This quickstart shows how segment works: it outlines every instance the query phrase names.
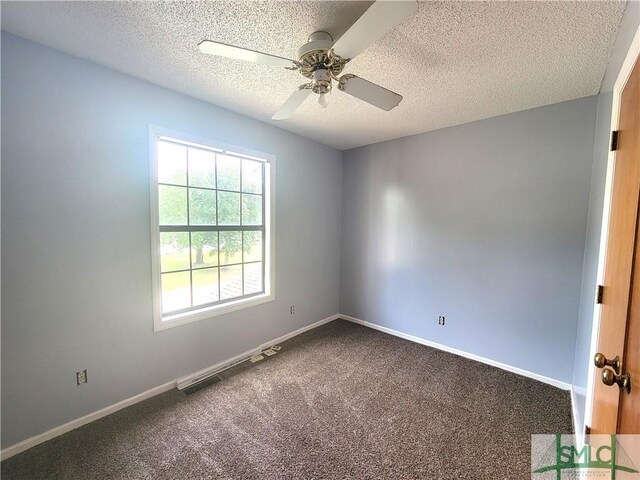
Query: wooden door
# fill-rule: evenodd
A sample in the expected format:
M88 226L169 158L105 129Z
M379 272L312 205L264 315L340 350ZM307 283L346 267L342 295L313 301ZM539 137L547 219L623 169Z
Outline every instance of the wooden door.
M640 63L637 59L621 95L618 134L618 141L613 178L609 229L606 249L603 294L598 341L598 351L609 361L619 355L621 363L618 370L620 375L627 373L631 376L631 389L629 393L615 384L608 386L602 382L602 370L596 370L594 390L591 434L614 433L640 433L640 224L638 218L640 207ZM610 380L613 366L609 365L603 368L609 370Z

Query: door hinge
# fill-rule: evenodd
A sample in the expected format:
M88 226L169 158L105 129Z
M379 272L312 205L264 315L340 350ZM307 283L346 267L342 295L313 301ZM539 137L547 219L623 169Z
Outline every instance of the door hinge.
M612 131L611 134L610 151L616 151L618 148L618 133L620 133L616 130L617 131Z
M597 285L596 292L596 304L602 304L603 302L603 298L604 286L602 285Z

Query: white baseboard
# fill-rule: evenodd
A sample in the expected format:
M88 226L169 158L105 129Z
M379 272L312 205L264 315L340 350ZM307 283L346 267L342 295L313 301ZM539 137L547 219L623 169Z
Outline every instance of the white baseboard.
M250 350L218 363L177 379L174 384L181 386L188 383L198 377L205 377L215 372L228 365L236 362L244 358L250 357L271 346L285 341L291 338L329 322L337 319L340 317L336 314L306 326L260 345Z
M571 384L526 370L487 358L450 347L412 335L346 315L340 314L339 318L377 330L417 343L444 351L489 365L539 381L567 391L571 391Z
M0 451L0 460L3 461L30 448L75 429L99 419L124 408L152 397L170 390L175 387L175 381L171 381L159 386L152 388L141 393L123 400L114 404L71 421L47 431L19 442Z
M204 374L209 371L217 369L252 353L282 342L307 331L339 318L338 314L326 318L274 339L246 352L184 377L174 380L153 388L109 406L34 436L6 448L0 451L0 460L4 460L23 452L37 445L94 421L113 413L124 408L175 388L178 381L182 381Z
M0 460L4 460L27 450L32 447L99 419L124 408L175 388L178 382L184 382L195 377L207 374L235 361L272 345L277 344L339 318L374 329L417 343L451 353L540 381L565 390L571 391L571 385L561 381L547 377L522 369L421 338L346 315L336 314L264 343L257 347L211 366L180 378L150 389L112 405L91 413L15 444L0 451ZM572 407L575 412L574 394L571 392Z

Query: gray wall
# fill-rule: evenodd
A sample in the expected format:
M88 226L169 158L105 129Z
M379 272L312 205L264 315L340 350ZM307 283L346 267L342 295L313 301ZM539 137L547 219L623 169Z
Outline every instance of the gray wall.
M613 46L603 81L601 93L598 97L597 116L597 123L594 141L592 174L589 207L588 227L586 233L586 242L580 304L575 346L574 372L572 382L574 387L577 423L581 431L584 424L588 370L591 359L590 347L595 301L595 290L597 278L597 268L600 246L606 174L610 136L610 127L612 103L612 91L631 43L640 23L640 1L630 0L627 4L616 39Z
M340 238L341 152L273 127L4 33L2 37L2 224L2 447L9 445L163 383L236 355L261 343L337 313ZM276 302L153 334L151 286L149 214L148 127L150 123L277 155L276 270ZM89 384L76 387L75 371L88 368ZM296 304L296 315L289 316L288 305Z
M343 197L340 312L352 316L566 382L571 382L587 220L597 97L589 97L346 151L343 160ZM438 326L438 315L446 315L446 327Z

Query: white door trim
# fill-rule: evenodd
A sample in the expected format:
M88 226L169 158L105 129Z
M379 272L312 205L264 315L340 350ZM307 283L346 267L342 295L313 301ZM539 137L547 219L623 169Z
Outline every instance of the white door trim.
M640 54L640 27L638 27L614 86L610 131L618 130L621 96L623 90L631 74L633 68ZM602 221L597 277L597 284L603 284L606 251L609 229L612 187L616 156L616 151L610 151L608 157ZM595 367L591 361L589 367L584 423L581 427L580 433L576 430L576 434L583 434L585 426L590 424L592 420L594 387L595 383ZM590 360L595 355L598 343L601 309L600 305L595 304L594 308L590 352Z

